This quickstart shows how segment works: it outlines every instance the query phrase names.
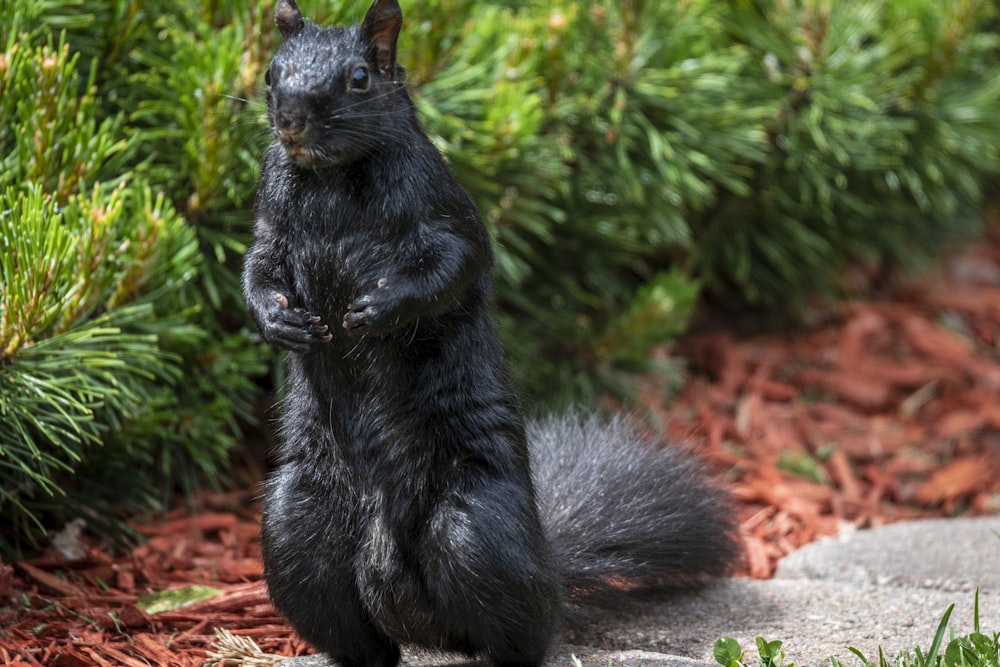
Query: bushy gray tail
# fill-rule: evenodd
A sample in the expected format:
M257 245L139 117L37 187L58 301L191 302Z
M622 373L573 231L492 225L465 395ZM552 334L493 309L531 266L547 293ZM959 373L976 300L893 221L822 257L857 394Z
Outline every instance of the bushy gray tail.
M564 575L570 602L591 606L620 608L624 602L654 598L674 592L694 589L727 572L736 556L736 518L725 493L707 481L700 461L681 450L642 439L624 418L557 417L530 424L528 430L536 492L541 519Z

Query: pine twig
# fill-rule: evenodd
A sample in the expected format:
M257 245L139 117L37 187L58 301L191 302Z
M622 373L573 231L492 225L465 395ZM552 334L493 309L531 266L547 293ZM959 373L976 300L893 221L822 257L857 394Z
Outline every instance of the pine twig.
M263 652L255 642L249 637L235 635L223 628L216 628L215 633L217 638L207 656L206 667L273 667L287 657Z

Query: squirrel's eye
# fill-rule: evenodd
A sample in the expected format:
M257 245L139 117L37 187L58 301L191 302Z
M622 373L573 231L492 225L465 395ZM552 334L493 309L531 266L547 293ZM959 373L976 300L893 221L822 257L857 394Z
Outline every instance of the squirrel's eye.
M362 92L367 91L370 85L370 76L367 68L363 66L359 66L351 73L349 85L352 90Z
M264 78L266 86L270 87L271 83L271 76L270 69L269 69L265 71Z

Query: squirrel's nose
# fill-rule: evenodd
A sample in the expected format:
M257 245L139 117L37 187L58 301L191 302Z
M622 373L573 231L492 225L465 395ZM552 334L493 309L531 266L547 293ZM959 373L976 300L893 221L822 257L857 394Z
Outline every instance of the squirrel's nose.
M275 115L275 128L280 138L285 141L297 139L303 132L306 126L307 116L302 110L294 108L284 108L278 110Z

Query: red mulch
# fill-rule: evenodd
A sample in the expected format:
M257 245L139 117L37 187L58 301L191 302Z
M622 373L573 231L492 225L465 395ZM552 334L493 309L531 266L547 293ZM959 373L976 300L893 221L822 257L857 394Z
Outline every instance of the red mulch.
M739 337L721 333L694 335L681 340L673 353L690 361L693 373L677 398L659 410L672 438L693 443L722 470L731 472L733 492L740 505L746 560L741 574L768 579L782 556L807 543L845 530L876 526L902 519L1000 513L1000 224L993 223L982 242L966 248L919 276L911 276L893 288L891 297L842 303L828 323L796 335Z
M662 393L651 389L643 402L662 417L672 438L690 443L727 477L737 500L746 557L739 574L768 578L780 557L806 543L851 527L870 527L907 518L1000 513L1000 225L993 225L986 239L892 290L891 296L844 303L822 324L796 335L739 337L723 333L692 334L679 341L672 352L691 361L690 380L665 408ZM52 557L0 567L0 641L0 664L16 666L201 665L218 626L252 638L266 651L290 655L306 650L269 606L261 581L257 509L249 493L203 496L199 513L180 508L155 522L136 527L150 539L129 553L113 554L91 542L86 557L72 562ZM140 594L202 582L224 590L220 596L150 617L136 606Z
M49 558L0 567L0 600L13 602L9 609L0 609L0 664L13 666L86 667L113 665L179 667L201 665L214 639L214 628L220 627L253 639L265 651L289 655L300 653L305 649L272 609L263 586L259 546L259 513L246 492L205 495L197 512L179 508L154 523L135 526L148 539L129 553L111 555L95 546L79 561ZM220 595L151 617L136 606L141 595L192 584L210 585L223 591Z

